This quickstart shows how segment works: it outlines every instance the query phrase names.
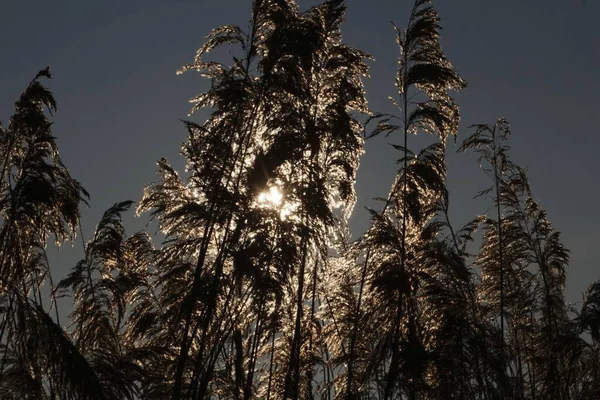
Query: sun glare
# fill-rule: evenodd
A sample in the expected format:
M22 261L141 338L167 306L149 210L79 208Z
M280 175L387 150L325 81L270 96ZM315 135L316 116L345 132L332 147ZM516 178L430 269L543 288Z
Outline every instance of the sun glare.
M274 206L278 206L281 204L283 195L282 194L277 187L270 187L269 191L264 192L259 195L258 200L261 203L266 204L270 204Z
M272 186L260 194L257 199L256 205L261 208L278 210L281 220L285 220L294 215L294 213L299 206L284 199L284 195L280 188L276 186Z

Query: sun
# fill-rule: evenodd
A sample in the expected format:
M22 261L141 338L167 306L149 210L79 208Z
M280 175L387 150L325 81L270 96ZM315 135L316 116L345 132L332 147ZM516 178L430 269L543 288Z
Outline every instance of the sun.
M289 201L289 199L284 199L284 193L278 186L274 185L269 187L268 189L258 195L256 204L259 208L275 210L279 211L279 216L281 220L285 220L294 216L298 208L298 204Z
M273 206L280 206L282 202L283 194L277 187L273 186L268 189L270 190L261 193L258 197L258 202L262 204L268 205L269 204Z

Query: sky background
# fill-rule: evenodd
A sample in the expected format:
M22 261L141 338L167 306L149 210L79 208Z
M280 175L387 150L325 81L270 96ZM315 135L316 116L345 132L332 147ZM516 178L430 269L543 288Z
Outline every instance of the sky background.
M196 72L176 76L177 68L190 62L210 30L226 23L247 26L251 0L0 0L0 120L6 125L15 101L37 71L49 65L54 79L47 82L59 104L54 130L64 163L91 194L90 208L83 209L83 232L88 240L104 210L119 200L140 200L144 186L157 179L155 162L164 156L181 171L185 160L177 153L187 134L179 119L186 118L191 105L186 101L208 87ZM459 144L469 133L468 125L493 122L503 116L512 123L511 153L513 161L527 168L534 195L547 210L554 227L562 232L564 244L572 251L568 275L567 298L577 303L588 284L600 278L597 250L600 245L598 200L600 193L600 170L598 163L600 112L600 32L597 28L600 0L440 0L433 2L442 17L442 43L446 54L470 86L457 96L462 116ZM404 28L413 1L405 0L347 0L348 12L342 30L347 43L375 56L366 86L370 107L377 111L392 111L387 97L395 93L393 84L397 52L391 21ZM350 225L356 238L368 227L368 216L363 206L377 206L372 197L386 197L397 168L398 153L388 143L400 143L400 137L376 138L367 142L356 184L359 201ZM448 166L452 223L460 227L477 214L485 213L490 204L472 198L476 193L489 185L473 154L454 154L458 146L449 146ZM80 241L52 256L55 279L63 278L83 254ZM126 219L129 233L145 228L147 217L135 218L132 212ZM408 146L417 151L426 138L410 138ZM310 0L297 0L302 10L318 2ZM202 122L202 113L192 118Z

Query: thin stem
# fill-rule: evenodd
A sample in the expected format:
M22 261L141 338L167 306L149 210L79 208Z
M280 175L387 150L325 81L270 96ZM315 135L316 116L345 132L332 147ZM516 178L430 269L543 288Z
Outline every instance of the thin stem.
M503 248L503 236L500 194L500 172L498 166L498 145L496 141L496 127L492 130L493 160L493 169L496 194L497 229L498 237L498 250L500 274L500 318L501 330L500 351L502 367L502 371L504 374L506 368L504 352L505 331L504 316L504 281ZM504 385L501 385L500 390L502 399L504 399Z

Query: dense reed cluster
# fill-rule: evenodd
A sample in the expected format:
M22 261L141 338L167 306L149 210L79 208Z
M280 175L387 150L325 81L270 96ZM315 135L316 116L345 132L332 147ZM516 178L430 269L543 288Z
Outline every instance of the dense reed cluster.
M590 285L581 309L572 309L563 296L569 255L530 188L524 169L510 161L510 126L506 120L471 127L459 150L478 152L480 167L491 185L481 191L491 210L462 227L451 225L446 177L446 144L459 133L459 108L451 95L466 86L440 47L440 18L429 0L415 0L408 22L395 28L399 52L394 115L378 113L368 107L363 86L371 56L344 43L340 29L347 8L342 0L329 0L302 12L294 0L254 0L248 29L228 25L213 30L191 64L179 71L197 71L210 81L210 88L193 99L193 112L205 108L209 113L205 122L184 121L188 135L180 153L186 160L185 171L176 171L165 158L158 162L159 180L146 188L136 212L158 224L161 234L155 238L143 231L128 236L121 218L134 202L119 202L105 212L81 259L62 282L54 282L45 248L51 238L58 245L75 238L79 228L80 206L89 196L61 162L48 114L56 110L56 102L40 80L51 77L48 69L39 72L23 93L7 126L0 129L0 399L328 399L516 399L547 400L600 398L600 282ZM355 182L365 138L391 134L398 143L398 173L380 208L371 210L371 226L361 238L351 241L347 222L356 203ZM57 296L70 296L74 303L67 322L57 310ZM410 137L430 134L432 145L414 149ZM225 45L232 56L228 62L210 56Z

